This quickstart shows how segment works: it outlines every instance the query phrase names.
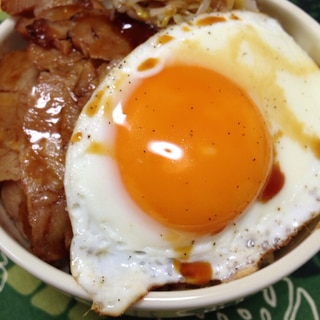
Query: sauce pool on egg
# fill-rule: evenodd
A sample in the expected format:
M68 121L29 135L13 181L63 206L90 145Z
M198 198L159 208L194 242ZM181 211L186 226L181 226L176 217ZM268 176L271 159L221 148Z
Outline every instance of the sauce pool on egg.
M123 116L117 124L115 146L115 154L123 182L130 195L143 211L162 224L175 229L201 233L218 233L244 211L257 199L269 176L273 159L272 143L268 129L260 110L246 92L231 80L215 71L197 66L180 64L166 66L159 72L142 80L129 95L125 101L121 101Z

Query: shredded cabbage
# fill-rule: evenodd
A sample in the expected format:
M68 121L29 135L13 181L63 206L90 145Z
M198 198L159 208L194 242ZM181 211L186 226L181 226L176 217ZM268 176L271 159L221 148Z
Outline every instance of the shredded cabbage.
M109 6L111 5L116 11L127 14L132 18L146 22L160 28L166 27L168 25L174 23L179 23L200 14L215 11L228 11L234 9L243 9L256 10L255 0L149 0L145 1L137 0L114 0L104 1L105 5Z

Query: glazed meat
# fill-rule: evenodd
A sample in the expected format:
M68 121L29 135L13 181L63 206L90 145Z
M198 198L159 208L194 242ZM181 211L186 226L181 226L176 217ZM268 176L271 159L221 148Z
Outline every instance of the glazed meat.
M16 181L20 179L21 175L19 161L19 154L25 143L25 138L23 134L23 129L22 125L25 113L28 107L27 102L28 97L32 89L32 85L37 77L39 73L33 64L28 58L25 52L20 51L11 52L2 57L0 64L0 152L0 159L1 163L0 170L0 174L1 180L12 180Z
M17 17L16 30L26 41L26 48L21 51L9 52L0 58L0 166L1 196L3 205L23 235L30 241L31 249L37 256L46 261L54 263L68 259L72 231L67 211L63 183L65 155L74 124L81 110L101 80L112 66L134 48L138 44L155 32L152 28L131 20L125 16L115 16L98 1L93 0L41 1L20 1L6 0L1 3L2 9ZM135 30L144 29L142 34ZM140 37L133 37L134 33Z

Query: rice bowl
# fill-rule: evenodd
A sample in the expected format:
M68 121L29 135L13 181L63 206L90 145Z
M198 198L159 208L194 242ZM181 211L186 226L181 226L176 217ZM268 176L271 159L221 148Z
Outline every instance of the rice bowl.
M238 301L281 279L295 270L319 251L320 228L315 226L315 230L309 235L307 231L299 237L286 250L285 254L275 262L249 276L210 288L168 292L151 292L144 298L127 311L127 314L145 317L176 317L212 311ZM0 247L8 257L23 268L43 281L80 300L88 301L88 295L82 290L68 273L57 269L43 262L30 253L14 239L18 237L14 232L14 228L10 226L10 221L6 221L6 226L0 229ZM298 8L286 1L265 1L257 1L262 11L278 18L285 28L310 55L320 66L319 54L320 50L320 28L318 24ZM11 38L13 26L12 20L7 20L0 26L1 42L6 43L1 49L10 49L13 41L6 41L7 37Z

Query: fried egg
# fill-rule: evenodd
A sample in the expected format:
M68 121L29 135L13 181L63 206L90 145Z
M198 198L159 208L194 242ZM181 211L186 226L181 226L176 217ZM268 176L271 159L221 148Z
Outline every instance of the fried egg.
M208 284L213 280L225 282L257 270L260 261L269 252L281 247L307 222L319 213L320 133L320 72L317 66L274 19L260 13L235 11L227 13L215 13L202 15L188 22L170 27L158 33L136 49L115 67L105 78L83 110L76 124L66 157L65 187L69 212L74 234L71 249L71 273L93 300L92 308L103 314L119 315L153 288L170 283L189 283L199 286Z

